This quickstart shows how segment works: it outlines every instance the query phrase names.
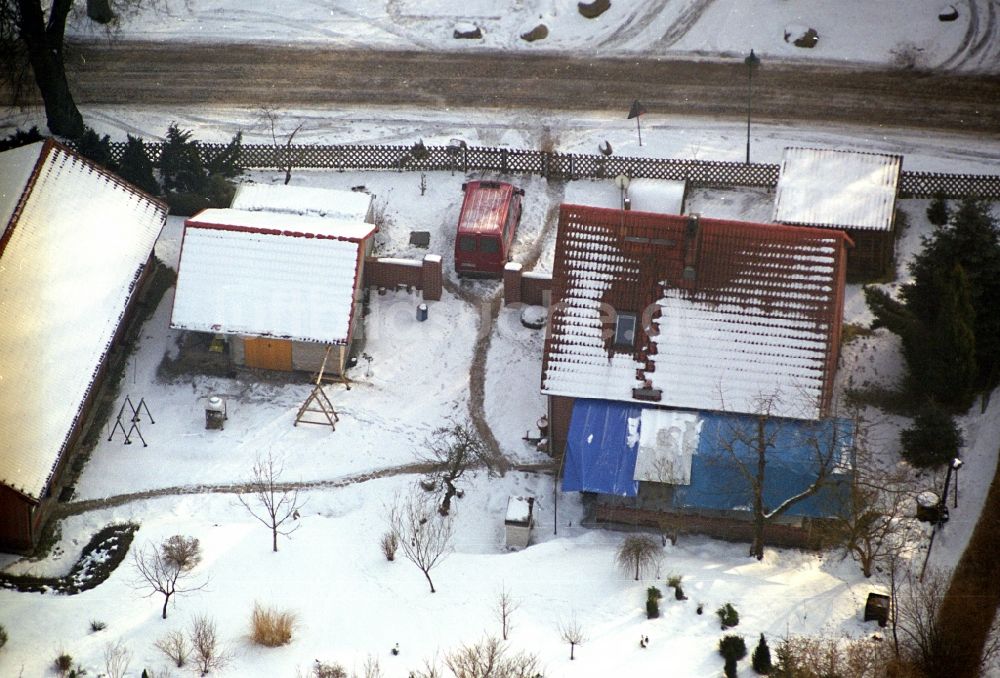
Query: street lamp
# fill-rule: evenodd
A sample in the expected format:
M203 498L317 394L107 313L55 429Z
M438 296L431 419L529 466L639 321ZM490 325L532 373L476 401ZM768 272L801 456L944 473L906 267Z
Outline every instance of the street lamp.
M963 464L962 460L956 457L952 459L947 470L944 486L943 495L941 501L941 506L946 506L948 491L952 473L954 470L955 478L955 492L953 508L957 508L958 504L958 471Z
M752 48L749 55L743 61L747 65L748 71L747 117L747 132L746 155L746 164L750 164L750 136L752 77L753 69L759 65L760 60L755 54Z

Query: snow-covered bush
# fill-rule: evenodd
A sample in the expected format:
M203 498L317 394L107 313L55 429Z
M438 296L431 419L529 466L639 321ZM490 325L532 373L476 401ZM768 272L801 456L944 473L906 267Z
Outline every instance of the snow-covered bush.
M719 642L719 652L723 657L725 662L724 669L727 678L735 678L737 662L748 654L745 642L741 636L731 635L726 635L721 638Z

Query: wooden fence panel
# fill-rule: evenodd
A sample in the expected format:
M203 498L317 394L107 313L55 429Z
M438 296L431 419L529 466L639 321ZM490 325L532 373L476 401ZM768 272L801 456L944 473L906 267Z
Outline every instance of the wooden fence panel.
M722 188L735 186L774 189L778 181L779 165L771 164L553 153L547 151L486 147L403 145L294 145L286 147L261 144L243 144L239 164L248 169L304 169L489 172L512 175L537 175L553 179L610 178L623 174L630 177L685 181L692 187ZM979 175L903 171L898 194L905 198L929 198L939 193L950 199L977 197L1000 200L1000 175ZM207 163L226 148L226 144L198 143L201 159ZM148 142L143 145L152 163L158 162L163 143ZM120 162L126 146L125 142L110 142L113 161Z

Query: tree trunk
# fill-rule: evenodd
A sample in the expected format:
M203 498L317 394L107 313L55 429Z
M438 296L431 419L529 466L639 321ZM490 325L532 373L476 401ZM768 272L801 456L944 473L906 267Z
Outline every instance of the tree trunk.
M167 619L167 608L170 596L169 595L165 595L164 604L163 603L162 614L162 619Z
M439 509L439 514L443 516L448 516L450 511L451 500L457 493L453 478L449 475L443 475L442 480L445 485L446 490Z
M570 659L573 660L575 659L574 655L575 647L575 643L572 643L571 641L571 655Z
M278 550L277 542L278 532L275 526L272 530L272 542L273 552L277 552Z
M73 0L55 0L50 10L50 17L47 28L39 1L17 0L21 15L21 21L18 28L21 39L25 42L37 86L44 102L49 130L56 135L75 138L83 134L84 126L82 117L75 103L67 81L63 58L63 44L65 20Z
M111 8L109 0L87 0L87 16L92 20L101 24L109 24L115 17L114 13Z
M428 570L422 570L430 586L430 592L432 593L436 593L436 591L431 578Z
M636 560L635 581L639 581L640 567L640 562L637 558Z
M766 418L761 416L757 421L757 459L756 480L753 490L753 542L751 546L751 555L760 561L763 557L765 512L763 498L765 483L766 455L767 448L766 425Z

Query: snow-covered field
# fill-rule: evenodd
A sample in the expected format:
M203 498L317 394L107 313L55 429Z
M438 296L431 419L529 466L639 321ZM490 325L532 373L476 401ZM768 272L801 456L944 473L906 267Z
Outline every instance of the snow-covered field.
M157 423L141 425L149 448L102 439L78 482L75 500L246 481L256 455L271 453L285 461L283 480L311 482L297 532L271 553L269 535L228 492L208 492L140 498L68 518L52 556L34 563L0 556L5 571L52 576L66 573L91 535L110 521L140 522L135 547L179 533L200 538L206 556L194 573L209 586L172 603L167 621L159 619L160 602L137 591L128 559L103 585L74 597L0 591L0 622L11 637L0 653L0 676L53 676L52 660L65 651L93 676L102 673L105 644L121 639L134 654L128 676L169 667L152 642L202 612L213 616L233 657L228 667L212 675L255 678L306 675L317 658L359 670L369 655L377 657L386 678L403 678L425 660L500 630L491 608L502 585L518 599L511 645L538 654L549 676L657 675L719 675L717 607L729 601L741 612L737 631L751 644L762 631L774 642L787 632L864 637L878 630L860 619L866 594L885 582L864 580L857 566L836 556L768 548L761 563L746 557L746 546L690 537L665 547L659 573L636 582L613 567L621 533L581 529L579 496L554 493L551 475L511 472L501 479L472 476L455 508L458 529L452 554L433 574L439 592L431 595L420 572L402 558L389 564L378 549L388 506L420 478L393 470L417 460L431 431L467 413L474 344L482 332L491 332L486 365L486 417L506 456L525 464L547 459L521 440L545 408L538 391L542 335L521 326L515 310L503 309L495 322L483 323L484 310L450 293L430 305L428 322L415 321L416 293L373 294L365 350L373 359L354 368L352 389L327 388L341 418L336 430L291 425L309 385L187 376L168 382L156 377L162 358L176 354L177 334L168 328L172 290L145 326L121 388L122 397L145 398ZM962 2L957 22L937 21L943 2L701 1L617 1L600 20L587 22L570 0L329 2L271 3L224 0L163 2L166 12L124 18L121 37L172 40L275 40L389 48L548 49L599 55L739 56L752 47L765 58L887 63L909 42L928 67L997 68L996 43L985 0ZM593 153L607 139L617 154L741 161L746 131L742 122L643 116L643 147L638 146L632 121L599 113L553 116L541 111L421 111L368 109L278 111L279 130L287 134L302 122L298 143L443 143L456 136L470 143ZM783 147L794 145L901 153L905 169L995 174L1000 156L998 141L884 129L753 124L753 160L778 163ZM385 209L383 254L416 258L424 252L407 245L410 230L431 231L430 252L442 253L448 272L462 174L430 173L422 196L417 173L294 172L293 184L337 188L365 185ZM82 111L89 125L120 140L126 132L157 139L173 120L203 141L222 141L243 130L247 143L270 141L259 111L177 106L168 110L88 106ZM967 442L959 506L936 540L930 564L950 568L968 539L994 471L1000 430L1000 398L994 397L985 413L962 418ZM527 194L515 255L540 246L540 270L550 267L555 230L544 231L550 208L563 201L611 204L618 196L611 182L584 181L548 184L539 178L515 177ZM891 381L900 371L900 358L892 337L879 332L845 347L841 380ZM687 209L716 217L769 220L772 196L764 191L692 191ZM277 649L258 648L246 639L254 601L293 611L299 619L291 645ZM509 495L535 495L538 522L530 548L516 553L503 549L503 517ZM667 574L683 574L687 602L664 598L661 619L645 620L645 587L664 584ZM911 255L928 229L924 201L904 201L912 226L900 242ZM204 430L204 397L225 394L230 414L224 431ZM156 247L160 258L176 266L182 220L171 218ZM572 663L557 627L575 616L588 638ZM782 39L786 27L816 27L821 39L814 50L795 48ZM43 123L38 111L3 111L0 130ZM486 33L480 45L450 39L458 23L477 23ZM870 321L858 288L851 287L845 321ZM898 419L879 428L884 454L895 455ZM551 30L549 39L528 45L517 36L542 21ZM69 32L76 38L95 34L77 22ZM496 284L465 283L485 297ZM250 179L278 183L278 175L254 173ZM90 620L104 621L108 628L92 633Z

